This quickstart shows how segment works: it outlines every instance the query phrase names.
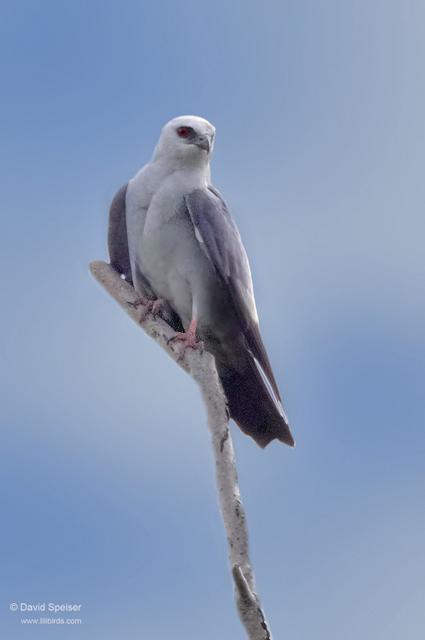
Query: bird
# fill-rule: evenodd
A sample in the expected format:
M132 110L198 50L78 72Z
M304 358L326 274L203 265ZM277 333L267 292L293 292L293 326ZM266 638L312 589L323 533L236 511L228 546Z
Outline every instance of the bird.
M203 347L214 356L217 370L226 398L229 415L244 432L263 448L275 439L292 447L295 445L276 380L260 332L249 261L236 224L224 199L211 182L210 162L215 142L215 127L207 120L198 116L179 116L165 123L150 161L114 195L109 214L108 243L110 263L136 290L141 304L147 305L148 312L161 315L175 331L175 339L182 342L185 349Z

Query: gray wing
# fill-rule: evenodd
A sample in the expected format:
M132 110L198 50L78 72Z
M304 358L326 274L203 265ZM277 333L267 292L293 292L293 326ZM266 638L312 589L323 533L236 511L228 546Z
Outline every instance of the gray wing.
M128 282L132 283L131 269L127 236L126 213L126 200L127 184L120 188L114 197L110 207L109 216L108 239L108 247L111 265L121 274L123 274Z
M185 201L194 229L195 235L202 249L214 267L216 272L229 291L232 302L248 347L261 367L278 400L281 400L279 392L265 347L260 334L251 274L248 259L237 227L221 195L212 186L205 189L197 189L185 197Z

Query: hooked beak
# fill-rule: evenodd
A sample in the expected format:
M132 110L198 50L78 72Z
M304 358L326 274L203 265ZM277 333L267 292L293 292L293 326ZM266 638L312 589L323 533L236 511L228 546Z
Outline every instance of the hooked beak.
M211 146L211 142L210 138L206 135L198 135L193 142L193 144L197 146L208 153L209 153Z

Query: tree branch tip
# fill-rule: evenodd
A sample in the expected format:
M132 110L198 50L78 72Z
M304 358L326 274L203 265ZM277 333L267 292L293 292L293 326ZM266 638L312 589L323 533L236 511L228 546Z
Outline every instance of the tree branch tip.
M98 260L94 261L91 261L88 266L90 271L92 275L94 275L105 265L109 266L108 264L103 261Z

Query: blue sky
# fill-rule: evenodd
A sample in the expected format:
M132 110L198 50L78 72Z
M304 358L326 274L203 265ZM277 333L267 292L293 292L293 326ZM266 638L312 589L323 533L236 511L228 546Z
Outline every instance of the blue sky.
M424 403L425 327L424 264L425 8L419 0L238 2L41 2L2 2L0 6L1 131L3 307L0 345L2 410L0 630L10 639L47 637L44 628L23 628L9 602L74 601L82 604L82 627L49 629L52 638L244 638L234 607L203 407L193 384L119 309L88 275L88 261L106 257L107 209L114 192L148 160L163 124L173 116L191 112L209 118L218 129L212 176L233 210L250 256L261 325L298 445L294 451L274 443L263 452L234 428L242 494L247 510L258 587L275 639L422 640L424 625Z

